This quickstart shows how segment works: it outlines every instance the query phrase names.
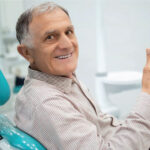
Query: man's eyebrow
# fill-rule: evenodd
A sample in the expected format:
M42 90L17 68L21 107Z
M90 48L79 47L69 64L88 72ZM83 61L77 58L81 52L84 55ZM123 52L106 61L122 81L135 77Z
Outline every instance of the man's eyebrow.
M57 34L59 32L56 30L50 30L52 31L47 31L44 33L44 37L51 34Z
M44 37L51 34L58 34L60 32L57 30L49 30L51 31L47 31L44 33ZM71 25L66 28L67 30L70 29L74 29L74 27L75 26Z
M74 29L74 27L75 26L71 25L66 28L68 29Z

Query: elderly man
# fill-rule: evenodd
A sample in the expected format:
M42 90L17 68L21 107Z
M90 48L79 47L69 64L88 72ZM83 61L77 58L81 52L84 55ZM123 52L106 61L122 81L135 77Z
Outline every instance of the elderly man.
M130 114L124 121L120 121L110 115L103 114L89 94L87 89L79 82L74 73L77 65L78 57L78 43L74 32L74 28L71 22L68 12L63 8L53 3L48 2L28 10L23 13L18 20L16 28L17 38L20 44L17 49L20 54L30 63L27 76L23 87L18 95L16 103L16 113L15 120L17 127L30 134L38 140L49 150L54 149L51 140L52 131L56 131L62 146L65 150L148 150L150 147L150 71L150 62L149 49L147 49L147 64L144 69L142 91L133 110Z

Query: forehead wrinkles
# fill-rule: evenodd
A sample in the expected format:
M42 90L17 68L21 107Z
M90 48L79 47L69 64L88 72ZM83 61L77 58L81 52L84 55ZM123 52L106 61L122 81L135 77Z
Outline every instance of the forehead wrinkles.
M29 26L29 32L34 34L38 34L42 32L42 34L48 30L56 30L60 28L68 27L68 26L72 25L70 18L60 9L58 10L54 9L56 10L54 10L50 12L43 13L39 15L33 17L32 21Z

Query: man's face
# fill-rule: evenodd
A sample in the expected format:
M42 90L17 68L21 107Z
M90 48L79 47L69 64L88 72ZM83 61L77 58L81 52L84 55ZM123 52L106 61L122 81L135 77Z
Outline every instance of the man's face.
M30 50L30 54L33 60L33 64L30 64L33 69L50 74L59 75L70 77L72 76L72 74L75 70L77 65L78 55L78 45L77 41L71 21L67 15L61 9L57 8L51 12L47 12L43 14L33 17L33 19L29 26L29 31L32 37L33 48Z

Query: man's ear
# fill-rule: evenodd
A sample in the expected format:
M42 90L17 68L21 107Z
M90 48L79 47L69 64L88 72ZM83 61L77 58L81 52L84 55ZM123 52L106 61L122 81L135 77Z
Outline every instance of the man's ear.
M34 60L31 53L31 50L29 49L24 45L19 45L18 44L17 49L20 55L24 57L30 64L33 64Z

